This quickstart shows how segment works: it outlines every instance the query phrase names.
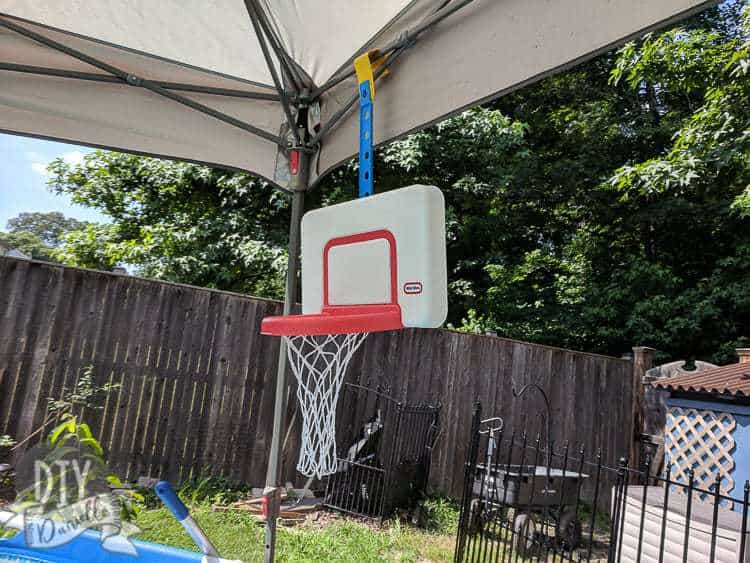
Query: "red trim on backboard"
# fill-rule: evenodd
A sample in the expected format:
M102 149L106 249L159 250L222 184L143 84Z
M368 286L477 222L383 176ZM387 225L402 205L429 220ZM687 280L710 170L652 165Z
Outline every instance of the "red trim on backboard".
M339 237L329 240L324 247L323 260L323 308L337 306L331 306L329 300L329 284L328 263L330 250L335 247L366 242L373 240L384 239L389 243L390 265L391 297L391 304L398 304L398 278L396 244L396 240L392 232L386 229L382 229L353 235Z
M398 303L398 279L396 245L395 236L389 230L383 229L331 239L325 244L323 256L324 263L323 272L323 306L320 314L278 316L264 318L261 325L261 333L266 335L287 336L345 334L385 331L403 329L401 309ZM389 245L391 296L391 304L330 305L329 300L329 284L328 263L330 250L335 247L366 242L380 239L386 240Z

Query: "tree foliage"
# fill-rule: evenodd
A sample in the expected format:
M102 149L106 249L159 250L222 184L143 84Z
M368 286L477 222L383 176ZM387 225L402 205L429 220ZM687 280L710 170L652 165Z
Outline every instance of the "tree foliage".
M284 248L288 221L287 200L266 184L243 174L231 173L197 165L102 151L87 154L81 165L71 165L62 160L53 161L51 186L56 192L70 194L74 202L98 208L113 219L109 225L89 225L68 235L57 253L65 263L108 270L118 264L128 264L143 276L271 297L282 297L286 255Z
M7 221L7 228L10 233L27 232L32 233L46 244L52 247L58 246L66 234L72 231L85 227L86 223L77 220L73 218L67 217L60 212L25 212Z
M16 217L9 219L6 226L7 232L0 232L0 239L11 247L19 250L35 259L52 262L59 262L55 249L66 235L71 232L83 227L87 224L65 216L59 212L28 212L21 213Z
M750 336L750 273L747 198L749 171L750 83L741 62L747 59L748 18L738 18L738 3L715 10L676 29L646 36L642 41L624 46L610 62L608 56L585 67L585 80L594 82L559 102L533 108L538 116L566 115L565 121L531 126L530 131L543 134L545 143L558 139L557 148L569 139L581 144L578 151L569 146L560 156L586 155L584 161L570 162L566 173L580 188L570 191L563 215L571 218L562 244L542 245L499 273L503 280L542 288L523 302L501 287L497 268L488 268L497 305L481 303L476 310L490 313L474 316L507 331L508 308L524 302L526 310L541 311L531 327L511 331L518 336L559 343L610 353L638 344L654 345L674 356L708 358L721 362L731 360L734 346L744 344ZM535 87L536 94L554 93L565 79L560 77ZM580 139L571 133L592 122L594 116L607 117ZM524 92L516 97L528 102ZM521 315L525 322L534 315Z
M37 260L52 262L56 261L53 248L47 244L39 237L33 233L26 231L20 231L16 232L0 232L0 241L5 243L11 248L16 249Z

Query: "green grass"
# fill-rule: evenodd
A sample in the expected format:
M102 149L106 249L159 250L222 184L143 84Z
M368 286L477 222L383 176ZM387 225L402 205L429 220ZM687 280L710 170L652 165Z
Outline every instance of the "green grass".
M284 562L352 562L363 563L390 562L419 563L452 561L458 516L457 506L453 502L440 498L431 498L423 503L421 514L424 529L394 521L386 523L382 527L350 518L336 517L324 512L320 523L310 521L291 527L280 527L277 545L277 560ZM222 557L250 562L263 561L264 529L250 513L237 511L215 511L210 508L216 505L227 505L241 498L247 498L250 490L245 486L215 477L204 477L185 483L179 490L180 497L191 506L191 513L214 543ZM195 551L193 542L150 490L143 490L144 501L135 523L141 528L140 539L162 543Z
M374 563L383 561L396 562L440 562L452 560L454 541L453 529L429 532L395 522L388 523L381 528L350 519L337 518L323 526L311 522L288 528L280 528L277 547L278 560L286 562L341 562ZM263 527L256 523L253 516L239 512L216 512L206 505L194 505L191 512L212 540L223 557L251 562L263 560ZM153 508L141 511L136 522L142 531L138 538L194 550L194 544L165 508ZM448 509L440 507L441 514L448 520Z
M426 530L440 534L450 535L454 535L458 527L459 513L459 505L453 500L441 497L433 497L425 500L422 504L422 525Z

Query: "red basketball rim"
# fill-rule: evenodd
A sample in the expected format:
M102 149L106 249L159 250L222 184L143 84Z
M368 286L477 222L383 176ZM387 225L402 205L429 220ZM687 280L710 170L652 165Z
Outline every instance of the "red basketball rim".
M400 306L396 304L376 304L378 305L332 306L325 306L320 314L277 316L264 318L261 325L261 333L266 335L281 336L304 336L364 333L403 329Z

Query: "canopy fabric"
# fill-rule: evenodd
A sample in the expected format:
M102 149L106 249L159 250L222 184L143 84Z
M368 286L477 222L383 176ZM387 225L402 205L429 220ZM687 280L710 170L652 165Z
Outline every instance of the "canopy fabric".
M295 143L291 126L301 101L320 110L320 123L315 120L309 151L314 151L312 183L355 154L358 146L355 78L351 74L351 60L366 49L388 47L390 74L378 81L375 109L375 141L381 144L476 104L496 97L598 53L633 36L686 15L711 3L704 0L385 0L379 2L290 0L161 0L0 0L0 131L43 137L252 171L283 188L288 187L288 147ZM435 19L435 26L420 26Z
M704 6L706 2L677 0L477 0L442 22L419 39L411 49L399 59L392 73L378 82L374 113L374 141L381 144L440 120L480 103L495 98L583 61L658 26L662 26ZM354 154L358 137L358 123L356 116L345 120L329 135L324 143L317 172L323 175ZM330 92L323 107L323 122L339 108L355 87L354 81L342 83Z

